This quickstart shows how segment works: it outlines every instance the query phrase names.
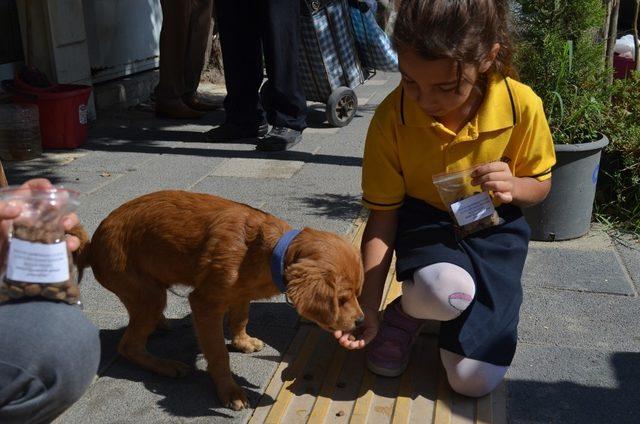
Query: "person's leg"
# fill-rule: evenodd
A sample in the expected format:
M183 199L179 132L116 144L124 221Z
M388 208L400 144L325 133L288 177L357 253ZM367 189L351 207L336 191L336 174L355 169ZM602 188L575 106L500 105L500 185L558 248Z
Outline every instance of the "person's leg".
M83 314L77 307L61 303L55 303L48 301L30 301L17 303L7 303L0 306L0 423L32 423L49 422L59 415L81 397L97 373L100 356L100 343L97 329Z
M267 110L267 119L271 125L290 128L301 131L306 127L306 116L307 110L305 96L299 78L300 1L294 0L266 0L266 9L262 19L263 31L263 41L268 82L268 93L270 110Z
M264 12L262 16L262 37L264 49L268 82L266 94L268 98L267 107L267 120L274 127L270 136L274 137L273 143L261 143L264 150L280 150L290 147L300 140L301 131L306 127L306 117L307 113L306 98L299 78L300 0L266 0Z
M186 91L185 77L187 54L187 44L189 40L189 27L191 16L191 1L160 0L163 14L163 20L160 38L160 63L159 82L156 97L156 115L174 118L199 118L202 114L187 107L181 99Z
M192 0L192 4L185 67L185 92L182 97L184 102L190 107L197 110L211 110L215 109L215 105L201 101L196 96L201 76L205 61L205 54L210 33L213 5L213 0Z
M185 91L185 70L186 48L188 40L188 30L190 15L190 1L184 1L161 0L163 19L160 37L160 68L157 98L163 100L175 100L181 98Z
M217 0L216 9L224 67L224 71L227 94L224 103L227 121L242 125L255 125L264 122L264 114L259 101L259 89L263 79L262 49L261 45L259 23L259 8L257 0Z
M475 285L472 276L462 268L454 264L441 262L416 270L413 275L413 281L404 281L402 296L387 307L378 334L371 344L367 356L367 363L370 370L380 375L393 377L402 374L408 363L411 349L425 319L447 321L455 319L469 306L475 294Z
M269 129L259 99L259 89L263 79L262 45L260 37L259 20L260 11L258 0L216 0L215 6L216 12L216 20L219 32L224 68L225 81L227 92L224 102L226 118L223 124L207 132L207 139L214 142L226 142L247 139L253 140L266 134Z
M440 351L441 359L445 369L450 386L456 392L463 395L471 397L480 397L490 393L501 383L508 369L508 366L501 366L468 358L441 348Z

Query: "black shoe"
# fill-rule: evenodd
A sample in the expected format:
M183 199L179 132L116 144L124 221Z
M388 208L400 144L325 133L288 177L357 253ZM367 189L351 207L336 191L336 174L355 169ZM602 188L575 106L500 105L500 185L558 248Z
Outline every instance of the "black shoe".
M227 122L209 131L205 135L207 140L213 142L228 142L251 138L264 137L268 132L268 124L264 122L258 125L242 125L229 122Z
M302 132L300 131L284 127L273 126L271 130L264 138L258 141L257 150L266 151L282 151L290 148L302 140Z

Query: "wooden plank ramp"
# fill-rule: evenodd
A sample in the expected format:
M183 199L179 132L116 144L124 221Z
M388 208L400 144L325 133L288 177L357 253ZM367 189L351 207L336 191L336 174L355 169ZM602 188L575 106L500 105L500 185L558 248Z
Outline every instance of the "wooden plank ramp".
M363 350L349 351L338 346L331 334L323 331L313 324L302 320L298 331L249 421L250 424L265 423L308 423L312 424L329 423L387 423L398 424L421 423L444 424L506 424L506 397L504 383L491 394L479 399L464 397L453 392L447 382L440 361L435 330L423 332L414 347L410 364L404 374L396 378L379 377L371 373L366 367ZM395 280L392 264L385 289L384 307L401 294L401 284ZM349 236L356 247L360 245L366 220L364 211L356 221Z

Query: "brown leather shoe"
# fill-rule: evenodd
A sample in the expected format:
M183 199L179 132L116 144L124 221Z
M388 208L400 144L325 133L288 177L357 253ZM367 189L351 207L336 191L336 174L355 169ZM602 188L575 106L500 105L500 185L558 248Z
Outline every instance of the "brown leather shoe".
M192 109L198 111L203 111L203 112L216 110L220 108L219 105L209 101L201 98L197 96L193 96L183 100L186 105Z
M176 119L195 119L200 118L205 114L188 107L186 104L179 100L173 101L157 101L156 103L155 112L157 117Z

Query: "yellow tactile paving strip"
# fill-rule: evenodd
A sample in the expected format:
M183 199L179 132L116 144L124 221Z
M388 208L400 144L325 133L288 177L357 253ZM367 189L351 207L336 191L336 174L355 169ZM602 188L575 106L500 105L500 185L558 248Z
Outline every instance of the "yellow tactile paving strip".
M256 423L389 423L397 424L416 423L451 424L506 424L506 408L504 386L500 387L492 394L476 400L461 396L451 391L441 369L436 337L423 334L416 344L409 367L402 376L395 378L378 377L366 369L363 351L348 351L339 347L329 334L311 324L303 323L275 373L249 422ZM385 292L384 306L401 294L401 287L390 271ZM363 234L366 217L364 213L356 222L351 236L354 244L359 246Z

